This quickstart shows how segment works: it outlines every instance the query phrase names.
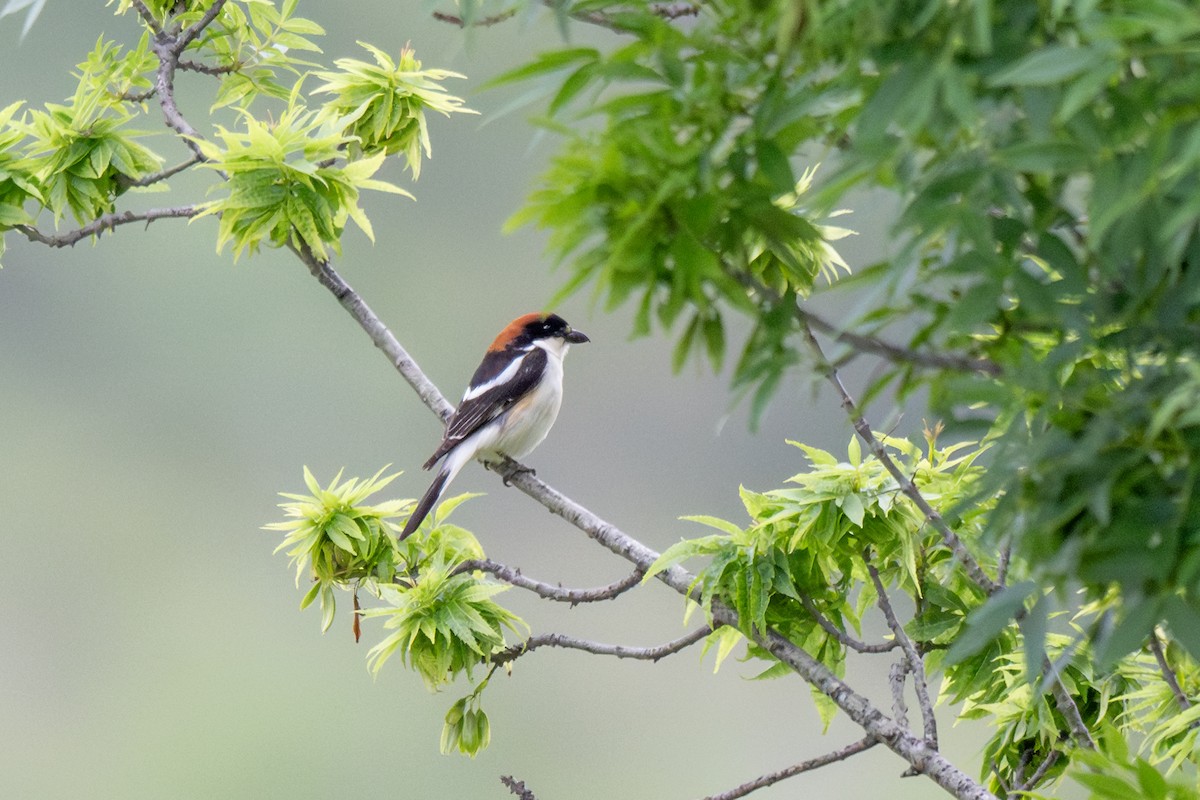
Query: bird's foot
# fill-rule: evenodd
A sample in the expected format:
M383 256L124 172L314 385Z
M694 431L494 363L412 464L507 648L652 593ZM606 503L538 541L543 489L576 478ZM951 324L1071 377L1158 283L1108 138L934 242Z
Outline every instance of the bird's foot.
M512 479L522 474L536 475L536 470L530 467L525 466L510 458L495 466L497 470L502 476L502 481L505 486L510 486Z

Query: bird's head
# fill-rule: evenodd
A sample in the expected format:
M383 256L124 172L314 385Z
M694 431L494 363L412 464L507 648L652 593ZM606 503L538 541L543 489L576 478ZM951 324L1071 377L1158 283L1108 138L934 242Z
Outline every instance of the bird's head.
M574 329L562 318L556 314L530 313L517 318L507 325L495 339L488 350L492 352L508 349L523 349L541 340L552 339L559 339L568 344L581 344L591 340L583 333Z

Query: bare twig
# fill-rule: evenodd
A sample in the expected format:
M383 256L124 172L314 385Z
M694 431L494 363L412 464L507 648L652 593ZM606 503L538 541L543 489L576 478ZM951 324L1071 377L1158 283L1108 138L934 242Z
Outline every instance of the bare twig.
M515 795L521 800L536 800L536 797L532 791L527 789L523 781L519 781L511 776L501 776L500 781L505 786Z
M876 644L868 644L851 636L823 615L810 598L805 595L800 595L801 602L806 610L823 630L842 644L860 653L868 654L888 652L900 646L898 640Z
M1063 715L1074 738L1079 746L1095 750L1096 744L1088 729L1077 704L1063 684L1061 676L1055 674L1051 679L1051 691L1055 699L1057 708Z
M123 188L144 187L163 181L201 162L202 158L194 153L190 158L177 165L137 179L127 177L120 174L117 179L118 185Z
M116 96L122 101L134 103L141 103L146 101L157 94L157 88L152 88L138 92L123 92Z
M1047 773L1058 761L1062 754L1059 750L1051 750L1049 754L1042 761L1032 775L1027 779L1023 779L1011 789L1015 792L1024 791L1034 788L1044 778Z
M879 743L874 737L867 736L842 748L812 759L807 760L781 770L766 774L723 793L709 796L703 800L735 800L761 788L769 786L782 780L838 762L865 751Z
M461 28L472 27L489 27L503 22L513 17L516 13L515 9L498 14L475 19L468 22L461 17L456 15L439 11L432 12L433 19L455 25Z
M928 684L924 667L923 658L897 618L877 569L871 561L870 553L864 553L864 562L876 591L877 603L896 639L900 644L906 656L913 679L914 687L922 714L925 739L936 749L938 745L937 725L932 701L928 691Z
M700 6L696 3L678 3L674 4L662 3L651 5L651 8L654 14L666 20L673 20L685 17L698 16L700 11Z
M1167 661L1157 630L1152 630L1148 640L1150 649L1154 656L1165 681L1172 692L1181 710L1188 710L1192 704L1180 685L1176 674ZM1198 723L1193 723L1193 728Z
M911 670L911 666L906 658L902 658L891 666L889 670L889 683L893 699L893 718L906 728L910 727L907 716L907 706L904 695L906 676Z
M219 15L227 0L215 0L198 21L185 30L178 36L174 46L174 52L177 56L185 50Z
M939 533L944 543L951 551L972 579L989 595L996 593L1002 587L987 575L959 537L946 523L938 511L931 506L905 472L900 468L874 433L845 387L836 368L830 363L807 321L801 320L801 329L820 370L838 394L843 408L859 437L868 448L897 482L902 493L909 497L930 523Z
M177 67L181 70L203 74L211 76L219 76L235 72L241 67L237 64L223 65L210 65L195 61L186 59L179 59Z
M1042 667L1043 675L1038 685L1038 693L1048 682L1057 708L1064 718L1070 731L1078 746L1094 750L1096 745L1084 720L1077 704L1063 682L1062 673L1082 640L1078 637L1059 654L1053 663L1047 656L1043 656Z
M511 585L531 591L543 598L561 602L569 602L572 606L583 603L611 600L639 584L644 574L643 570L637 569L629 576L606 586L588 589L568 589L532 579L522 574L520 570L488 559L465 561L455 569L462 572L478 570L490 573L501 580Z
M683 650L699 641L714 630L706 625L673 641L651 647L633 647L600 643L556 633L536 635L531 637L523 643L506 649L492 656L492 663L498 665L510 662L531 651L543 647L556 647L580 650L597 655L606 655L622 658L657 661L667 656Z
M997 567L997 577L996 582L1002 586L1006 585L1008 571L1011 563L1012 549L1012 543L1008 540L1001 549Z
M503 22L515 16L516 12L512 10L468 21L458 15L434 10L432 15L435 20L455 25L461 28L472 27L489 27ZM608 13L599 11L568 10L567 16L579 22L599 26L618 33L625 33L629 32L621 22ZM650 11L656 16L669 21L700 14L700 5L691 3L661 3L650 6ZM558 11L562 0L542 0L542 5Z
M791 304L791 311L801 326L811 326L839 342L847 345L857 352L877 355L893 363L909 363L924 367L982 373L995 376L1002 374L1001 368L992 361L965 354L939 352L906 348L874 336L855 333L834 324L797 302ZM723 269L754 295L774 305L783 302L783 297L752 276L739 269L728 259L722 261Z
M155 89L166 125L182 137L184 142L200 160L206 160L197 142L202 136L186 119L179 110L174 94L174 77L178 62L178 52L174 49L176 41L161 36L151 45L159 59L159 65L155 77Z
M160 36L163 32L162 27L149 9L145 4L143 0L132 0L132 4L136 11L153 33Z
M153 209L141 212L127 211L106 214L78 229L62 234L44 234L35 227L27 225L13 226L31 241L57 248L71 246L84 239L125 224L142 221L148 223L163 218L190 218L200 213L201 209L196 206L177 207Z
M797 303L794 307L794 312L799 320L860 352L874 354L894 363L910 363L921 366L940 369L949 369L967 372L978 372L994 376L1000 375L1002 371L998 364L989 360L961 354L909 349L872 336L859 334L847 330L828 321Z

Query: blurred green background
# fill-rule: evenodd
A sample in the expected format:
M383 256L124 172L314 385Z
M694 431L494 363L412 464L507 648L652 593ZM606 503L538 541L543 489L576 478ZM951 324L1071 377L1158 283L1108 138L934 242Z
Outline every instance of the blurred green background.
M378 622L354 645L346 612L323 637L316 610L297 611L301 594L264 524L279 519L277 491L299 491L305 463L325 482L342 466L351 475L369 475L388 462L405 471L388 496L419 496L428 477L418 469L437 442L441 427L351 319L290 254L270 252L240 261L214 251L214 220L126 227L98 241L55 252L10 233L0 281L0 567L0 798L148 798L507 797L498 775L522 778L541 800L602 797L690 798L707 795L850 742L860 733L841 719L823 736L806 686L798 680L751 682L760 665L728 662L717 676L693 649L654 665L547 649L521 659L485 693L494 744L474 761L437 752L442 716L463 687L432 696L394 659L374 681L364 665ZM536 231L501 234L555 145L525 120L538 106L502 115L524 89L480 92L481 83L561 40L552 18L512 22L469 34L431 19L428 4L380 2L302 3L299 12L327 27L324 60L359 54L356 38L395 53L408 41L425 64L468 74L449 86L482 116L432 120L434 155L415 187L394 165L389 177L417 194L418 202L382 195L365 198L378 242L352 232L337 265L451 400L459 396L485 344L510 317L544 306L564 275L552 273ZM784 387L755 434L722 377L693 366L673 377L665 337L629 341L630 312L593 309L585 292L557 310L594 340L570 354L565 409L548 441L528 461L552 484L658 550L704 529L676 518L701 512L743 521L737 484L769 489L805 467L789 437L841 452L852 434L835 402L798 380ZM455 489L489 493L459 509L457 521L476 532L491 556L544 580L582 587L627 575L629 566L474 465L457 478ZM102 3L53 0L24 39L18 17L0 20L0 104L59 102L73 91L71 71L101 34L131 44L138 34L133 17L117 18ZM611 642L648 646L682 634L682 600L654 584L610 604L568 609L513 590L502 598L539 632L560 631ZM930 782L898 779L904 764L881 748L754 796L853 798L884 787L895 798L941 796ZM853 266L885 253L886 202L866 198L848 223L863 234L840 247ZM181 74L178 84L183 111L204 130L210 79ZM176 194L130 198L131 205L203 200L202 180L172 181ZM945 725L945 750L973 772L978 742ZM887 706L886 665L851 678ZM171 164L186 154L176 142L154 143ZM607 33L574 29L574 39L612 44ZM908 418L897 432L919 431L921 420Z

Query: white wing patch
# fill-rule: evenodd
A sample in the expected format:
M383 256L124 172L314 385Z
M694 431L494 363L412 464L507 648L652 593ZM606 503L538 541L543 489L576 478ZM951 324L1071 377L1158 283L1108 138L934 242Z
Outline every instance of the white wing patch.
M492 379L482 384L468 388L463 397L463 401L472 399L495 387L502 385L511 381L524 362L525 354L521 357L513 360L508 366Z

